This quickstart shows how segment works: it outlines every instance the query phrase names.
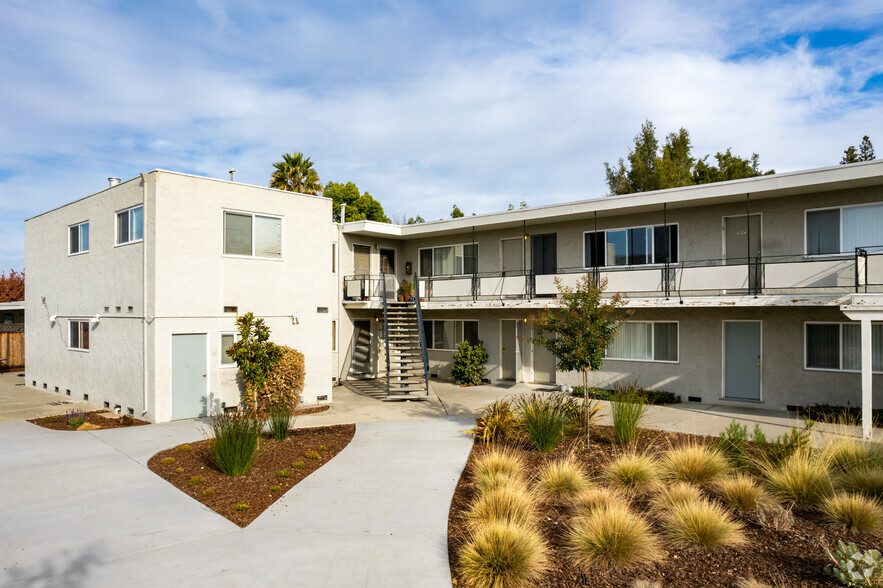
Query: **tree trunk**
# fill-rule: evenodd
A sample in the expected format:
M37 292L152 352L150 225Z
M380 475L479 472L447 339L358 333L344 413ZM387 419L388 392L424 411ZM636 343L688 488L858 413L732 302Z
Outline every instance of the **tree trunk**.
M588 369L583 369L584 407L586 425L586 448L590 447L590 429L589 406L588 376Z

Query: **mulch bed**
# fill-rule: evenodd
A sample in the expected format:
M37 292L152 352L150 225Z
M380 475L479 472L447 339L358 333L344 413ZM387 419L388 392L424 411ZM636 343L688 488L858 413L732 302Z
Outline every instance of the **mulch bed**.
M85 422L103 429L125 428L126 427L146 425L150 424L149 422L124 415L119 417L104 417L99 415L103 414L107 414L108 410L97 410L84 413ZM42 427L55 430L76 431L76 427L68 425L66 415L54 415L45 417L30 419L27 421Z
M213 466L210 456L210 440L191 443L162 451L151 457L147 465L152 471L179 489L241 527L245 527L292 487L333 458L349 444L355 432L355 424L293 429L285 441L277 441L265 434L261 438L257 457L251 469L244 476L228 477ZM249 505L246 510L233 510L233 504ZM284 469L291 475L287 478L276 475ZM307 458L307 452L317 452L318 458ZM295 462L303 462L303 468L291 467ZM273 485L279 489L270 490ZM162 463L170 459L174 462Z
M664 558L658 563L642 566L629 571L582 570L586 575L585 583L581 582L580 571L564 557L564 536L570 514L565 507L539 503L540 532L548 543L551 569L536 587L571 587L575 586L616 587L629 586L640 578L664 586L695 588L736 586L738 579L753 578L774 586L817 587L835 585L822 569L830 563L823 551L823 545L836 549L837 540L854 541L860 549L879 548L880 538L862 534L847 536L825 524L816 511L794 509L794 526L788 531L777 531L757 525L748 512L735 515L744 524L747 543L740 548L719 548L714 550L678 548L663 542ZM595 472L615 456L625 451L612 443L612 427L593 427L592 448L586 449L582 441L571 441L546 454L535 451L524 451L529 473L536 471L544 464L573 452L588 472ZM474 492L466 473L474 459L484 446L477 442L457 486L449 513L448 550L456 585L465 585L457 570L457 554L469 536L461 515L473 500ZM636 444L638 451L656 452L704 438L660 431L644 430ZM647 508L647 502L633 501L633 510L640 512Z

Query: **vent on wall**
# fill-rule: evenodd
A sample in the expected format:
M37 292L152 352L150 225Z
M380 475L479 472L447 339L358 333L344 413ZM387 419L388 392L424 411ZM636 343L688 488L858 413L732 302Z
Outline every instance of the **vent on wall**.
M236 306L224 306L223 308L223 312L226 313L238 314L238 307Z
M328 400L328 396L326 395L320 395L318 396L317 397L317 401L326 401Z
M71 393L70 389L66 389L66 394L67 396L71 396Z
M702 401L701 397L692 396L688 396L688 401L691 402L701 403Z

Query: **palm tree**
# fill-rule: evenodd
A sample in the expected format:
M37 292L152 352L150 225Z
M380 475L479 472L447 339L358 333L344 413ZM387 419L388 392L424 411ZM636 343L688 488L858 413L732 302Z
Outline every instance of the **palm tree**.
M319 194L323 189L318 176L311 161L300 152L292 154L283 154L283 161L273 163L275 170L271 176L270 187L305 194Z

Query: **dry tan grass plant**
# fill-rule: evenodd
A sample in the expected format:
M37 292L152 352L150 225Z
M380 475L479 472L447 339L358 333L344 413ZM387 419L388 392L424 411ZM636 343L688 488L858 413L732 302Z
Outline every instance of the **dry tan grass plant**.
M539 580L548 567L547 549L545 544L535 531L516 525L497 523L492 523L477 529L470 541L463 546L458 559L460 574L466 585L473 588L501 588L506 587L519 588L531 586Z
M661 552L658 539L652 532L650 525L644 518L631 512L623 505L613 504L598 510L588 517L576 519L567 534L566 541L568 554L575 564L589 568L593 567L626 569L642 564L649 563L661 559Z

